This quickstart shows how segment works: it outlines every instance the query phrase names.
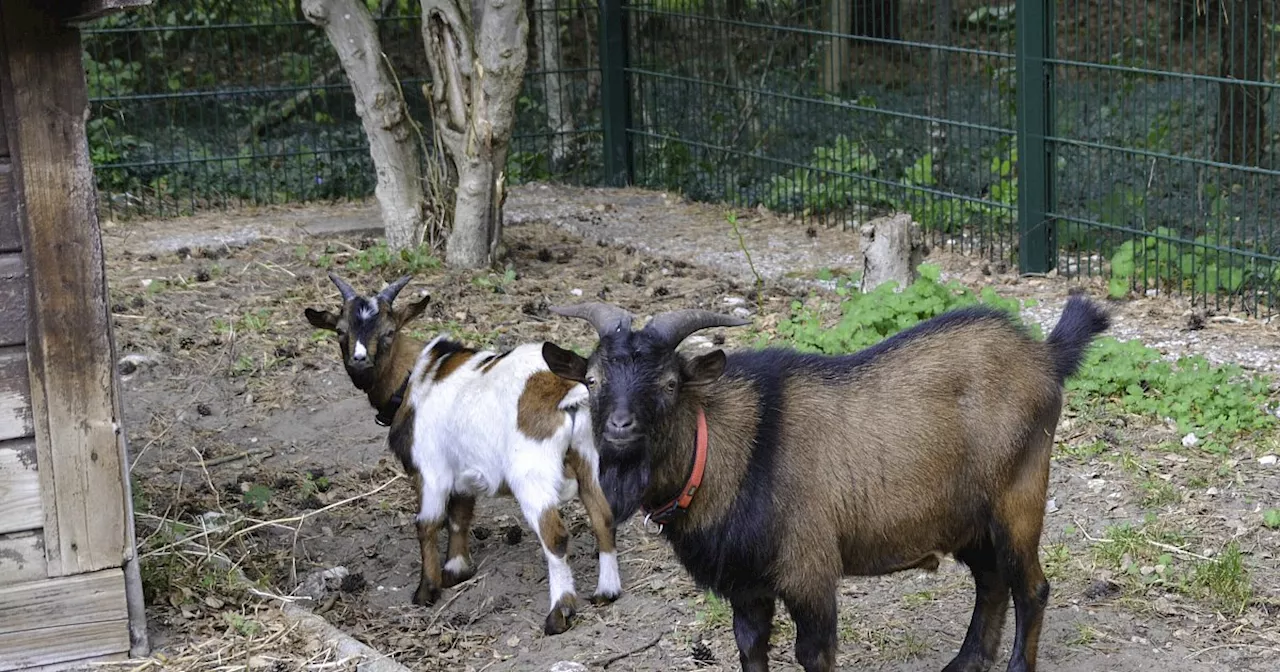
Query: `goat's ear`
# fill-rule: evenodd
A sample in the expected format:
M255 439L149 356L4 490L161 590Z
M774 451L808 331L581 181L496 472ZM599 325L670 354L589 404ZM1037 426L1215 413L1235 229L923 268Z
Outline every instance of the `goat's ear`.
M543 359L552 372L564 379L585 384L588 364L586 359L575 353L549 342L544 342L542 349Z
M683 362L684 385L697 386L711 383L720 378L726 366L726 356L723 350L718 349L708 353Z
M309 308L304 309L305 316L310 324L317 328L333 331L336 331L339 316L329 311L320 311Z
M425 310L431 299L431 295L426 295L421 299L408 305L407 307L394 309L394 318L398 329L416 318Z

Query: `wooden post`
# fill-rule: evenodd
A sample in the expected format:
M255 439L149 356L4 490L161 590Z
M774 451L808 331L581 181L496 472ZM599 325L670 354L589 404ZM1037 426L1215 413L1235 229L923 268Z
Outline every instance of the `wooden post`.
M6 116L19 209L20 229L31 281L27 343L32 407L45 523L45 549L49 577L122 567L129 538L122 464L113 399L114 371L102 242L96 214L96 194L85 132L88 104L79 31L64 25L43 0L6 0L0 4L0 28L3 32Z
M912 220L910 215L905 213L874 220L861 228L861 246L864 262L860 288L865 293L890 280L896 281L901 290L915 281L917 269L921 261L923 249L922 236L919 225Z

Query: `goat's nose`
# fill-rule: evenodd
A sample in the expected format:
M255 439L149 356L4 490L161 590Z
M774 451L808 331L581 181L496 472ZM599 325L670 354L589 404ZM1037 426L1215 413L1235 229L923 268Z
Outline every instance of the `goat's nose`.
M627 432L633 429L634 425L634 415L628 412L619 410L612 413L609 417L607 423L608 431L616 433Z

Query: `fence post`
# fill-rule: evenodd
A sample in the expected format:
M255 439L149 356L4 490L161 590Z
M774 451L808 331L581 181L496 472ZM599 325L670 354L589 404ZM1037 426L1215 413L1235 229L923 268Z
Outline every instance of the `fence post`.
M1044 60L1054 57L1054 0L1019 0L1017 4L1016 39L1019 257L1019 270L1024 273L1042 273L1054 268L1057 256L1054 224L1048 214L1055 209L1054 178L1055 166L1050 139L1053 133L1053 67Z
M602 110L604 181L608 186L627 186L633 182L633 156L631 139L627 131L631 123L630 88L626 71L628 63L628 40L626 18L624 14L624 0L599 0L599 55L602 74L600 91Z

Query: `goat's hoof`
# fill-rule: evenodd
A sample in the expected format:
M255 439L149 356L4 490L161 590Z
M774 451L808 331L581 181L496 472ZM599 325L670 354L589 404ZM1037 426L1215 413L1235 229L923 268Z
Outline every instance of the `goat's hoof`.
M454 572L447 569L443 571L442 578L442 587L446 589L451 588L474 577L476 573L475 567L469 567L458 572Z
M424 585L419 585L413 596L412 602L416 605L421 606L432 606L439 598L442 591L439 587Z
M608 593L597 592L591 596L590 600L592 604L599 606L611 604L617 600L621 594L620 592Z
M554 635L563 633L571 627L571 621L576 612L576 600L573 595L565 595L558 600L546 617L543 631L548 635Z
M992 666L994 661L990 659L986 659L980 656L956 656L943 670L943 672L987 672Z

